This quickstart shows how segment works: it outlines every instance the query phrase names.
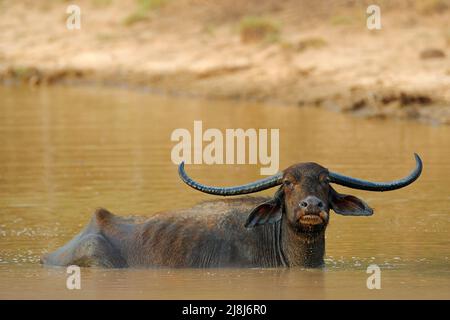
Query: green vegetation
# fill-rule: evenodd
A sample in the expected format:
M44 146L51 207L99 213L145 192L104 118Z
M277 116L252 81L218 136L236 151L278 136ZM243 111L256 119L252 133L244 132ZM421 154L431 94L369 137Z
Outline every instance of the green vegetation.
M113 1L114 0L93 0L93 5L97 7L106 7L111 5Z
M115 39L115 35L111 33L99 33L97 34L96 35L96 39L100 42L109 42L114 40Z
M148 20L149 17L148 16L147 12L139 11L135 11L129 15L123 20L123 24L126 26L130 26L142 21Z
M32 70L30 68L21 66L16 66L12 68L11 68L10 72L15 75L15 76L19 78L23 78L29 74Z
M160 9L172 0L137 0L137 9L132 13L125 18L123 22L124 25L129 26L139 22L145 21L149 19L149 12Z
M137 0L138 3L141 8L146 11L155 10L160 8L167 4L170 0Z
M335 15L337 16L332 16L330 19L331 24L334 25L349 25L353 23L354 21L355 20L351 17L346 15Z
M268 42L275 42L279 40L280 34L280 28L278 24L268 19L262 17L252 16L247 16L242 19L239 26L239 29L241 40L244 43L265 41Z
M205 26L204 25L203 32L206 34L210 36L214 36L216 29L216 27L211 24L209 24Z

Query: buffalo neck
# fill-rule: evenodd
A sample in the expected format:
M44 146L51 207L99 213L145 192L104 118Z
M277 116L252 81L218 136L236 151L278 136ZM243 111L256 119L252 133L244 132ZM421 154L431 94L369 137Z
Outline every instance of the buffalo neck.
M281 226L280 231L280 243L282 252L288 266L315 267L319 267L323 265L324 261L325 247L325 230L315 233L302 233L295 230L290 226L286 218L283 218L280 222Z

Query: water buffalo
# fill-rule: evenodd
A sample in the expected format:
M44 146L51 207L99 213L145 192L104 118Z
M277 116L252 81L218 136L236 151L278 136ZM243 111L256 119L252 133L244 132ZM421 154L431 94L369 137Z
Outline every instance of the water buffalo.
M191 208L157 214L144 221L139 221L135 218L124 218L116 216L104 209L98 209L85 229L64 246L42 258L41 263L62 266L70 265L111 267L115 268L128 267L287 267L295 266L316 267L322 266L325 249L325 230L329 221L330 209L341 215L360 216L370 216L374 212L364 201L354 196L337 193L330 184L334 183L351 188L373 191L389 191L407 186L420 176L422 169L422 160L415 153L416 167L408 176L402 179L384 183L366 181L334 173L315 163L304 163L296 164L277 174L245 185L224 188L206 186L194 181L186 174L183 162L179 167L179 175L186 184L204 193L225 196L248 194L279 186L272 198L246 196L242 197L203 202Z

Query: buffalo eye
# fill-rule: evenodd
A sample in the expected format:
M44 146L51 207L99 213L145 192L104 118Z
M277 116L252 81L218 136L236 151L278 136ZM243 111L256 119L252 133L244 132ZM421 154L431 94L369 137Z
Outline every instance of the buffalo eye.
M319 179L321 183L328 184L330 183L330 179L328 175L321 175Z
M289 180L284 180L283 182L284 186L288 187L292 187L292 182Z

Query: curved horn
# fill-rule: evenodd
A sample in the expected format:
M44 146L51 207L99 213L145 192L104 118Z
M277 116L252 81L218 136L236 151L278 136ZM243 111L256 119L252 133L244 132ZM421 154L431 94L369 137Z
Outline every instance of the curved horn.
M179 166L178 172L180 177L186 184L195 189L205 193L216 195L229 196L245 194L252 193L267 189L282 184L282 172L276 174L272 176L262 179L246 184L238 186L228 187L217 187L207 186L199 183L190 178L187 174L184 169L184 160Z
M352 188L357 189L373 191L387 191L399 189L404 187L410 184L416 180L420 175L422 171L423 166L421 158L415 153L414 154L416 162L416 166L414 170L407 176L401 179L388 182L375 182L367 181L360 179L349 177L337 173L331 172L329 173L330 181L337 184Z

